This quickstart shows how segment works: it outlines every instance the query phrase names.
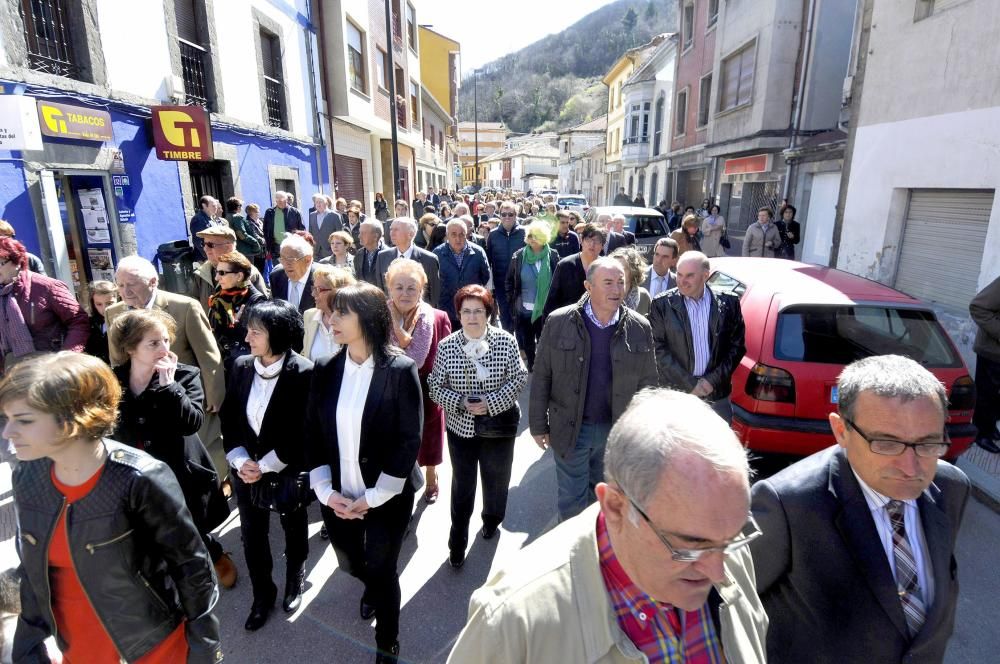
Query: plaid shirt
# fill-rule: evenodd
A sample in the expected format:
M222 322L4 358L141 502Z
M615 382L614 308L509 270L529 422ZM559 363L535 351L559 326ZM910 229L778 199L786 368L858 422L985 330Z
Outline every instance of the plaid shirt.
M672 605L654 601L634 584L620 565L611 546L603 514L599 514L597 525L597 541L599 550L601 573L620 627L633 644L647 657L650 663L689 664L721 664L725 662L720 641L714 627L707 604L696 611L683 612L680 616Z

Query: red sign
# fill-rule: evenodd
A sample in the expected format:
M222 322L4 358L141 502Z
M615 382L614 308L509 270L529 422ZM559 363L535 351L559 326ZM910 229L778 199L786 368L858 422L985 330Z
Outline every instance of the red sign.
M158 159L176 161L212 161L214 157L209 114L203 108L196 106L152 106L153 137Z
M754 173L767 172L769 169L769 154L763 154L725 160L724 175L730 175Z

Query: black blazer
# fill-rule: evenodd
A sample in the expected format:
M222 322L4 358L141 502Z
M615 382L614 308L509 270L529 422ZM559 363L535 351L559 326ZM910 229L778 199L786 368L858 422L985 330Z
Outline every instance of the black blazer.
M625 235L613 231L609 231L609 238L607 244L607 250L606 252L602 250L601 255L609 255L618 248L621 247L627 246L628 242Z
M279 266L274 268L270 275L270 282L271 298L288 301L288 278L282 266ZM310 264L309 273L300 300L298 310L302 313L309 309L317 307L312 292L314 264Z
M962 471L941 460L933 482L917 500L934 582L934 598L922 630L910 640L894 580L872 516L860 486L842 448L834 446L809 457L752 487L752 510L763 535L751 543L758 592L770 619L766 643L769 663L844 664L942 662L953 627L958 590L957 567L953 553L970 488L969 481Z
M675 288L653 299L648 316L652 329L660 385L689 393L699 381L694 374L694 351L690 323L683 295ZM729 396L732 389L731 376L746 352L745 339L745 326L738 297L727 294L716 294L709 288L708 294L712 299L709 317L709 358L703 378L713 386L713 392L708 398L713 401Z
M422 474L416 463L422 435L423 419L422 397L417 368L413 360L403 355L392 356L383 367L376 364L364 407L360 434L359 463L366 488L374 488L382 474L396 478L406 478L403 491L413 494L422 483ZM343 350L335 355L322 358L316 363L307 409L305 439L309 446L309 469L329 465L334 491L341 489L339 448L336 420L336 410L344 374L347 351Z
M412 249L411 259L419 262L424 269L427 279L423 297L426 302L437 308L439 301L441 286L438 257L433 253L414 245ZM385 275L392 261L396 260L398 250L392 247L387 247L376 257L376 264L375 285L388 294L388 287L385 281Z
M386 251L386 247L382 243L375 252L369 252L365 247L360 246L353 258L354 270L355 277L360 281L364 281L373 285L378 285L376 277L377 272L378 260L381 254ZM375 254L370 270L367 266L366 258L371 253Z
M552 277L550 287L543 314L546 317L558 308L576 303L586 292L584 284L586 275L581 258L581 254L577 253L562 259L558 262Z
M256 462L273 450L281 461L289 466L281 473L293 474L306 471L305 456L305 428L306 410L314 363L293 351L288 353L264 415L259 436L255 434L247 419L246 408L255 373L254 356L246 355L237 359L228 378L226 393L220 412L224 448L227 453L242 445Z

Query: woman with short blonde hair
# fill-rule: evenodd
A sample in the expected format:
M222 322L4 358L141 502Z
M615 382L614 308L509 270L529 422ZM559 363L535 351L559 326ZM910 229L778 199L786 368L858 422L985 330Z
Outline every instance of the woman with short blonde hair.
M331 255L320 260L319 263L333 267L341 268L348 271L353 275L354 268L353 264L352 255L355 242L351 233L344 230L340 230L334 232L329 235L328 240L331 250Z
M303 355L314 362L322 357L336 354L340 349L340 345L334 340L331 326L332 318L332 304L339 290L357 282L352 272L338 265L318 264L313 269L313 296L317 306L304 312L304 336Z

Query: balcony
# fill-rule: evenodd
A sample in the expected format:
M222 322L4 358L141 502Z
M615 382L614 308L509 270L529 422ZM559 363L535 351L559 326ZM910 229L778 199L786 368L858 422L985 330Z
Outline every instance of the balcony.
M28 3L21 2L22 18L24 24L29 68L36 71L80 80L80 69L75 62L71 37L72 28L69 24L63 2L59 0L45 0ZM23 14L25 7L30 4L30 16Z
M210 105L206 72L207 66L207 51L202 47L183 40L179 39L183 81L185 89L185 103L200 106L209 111L215 110Z
M635 137L626 137L623 142L622 151L620 160L623 167L640 167L645 165L649 162L650 146L648 136L637 136Z
M278 80L264 75L265 85L265 99L267 111L267 124L270 126L284 129L288 128L284 110L283 83Z

